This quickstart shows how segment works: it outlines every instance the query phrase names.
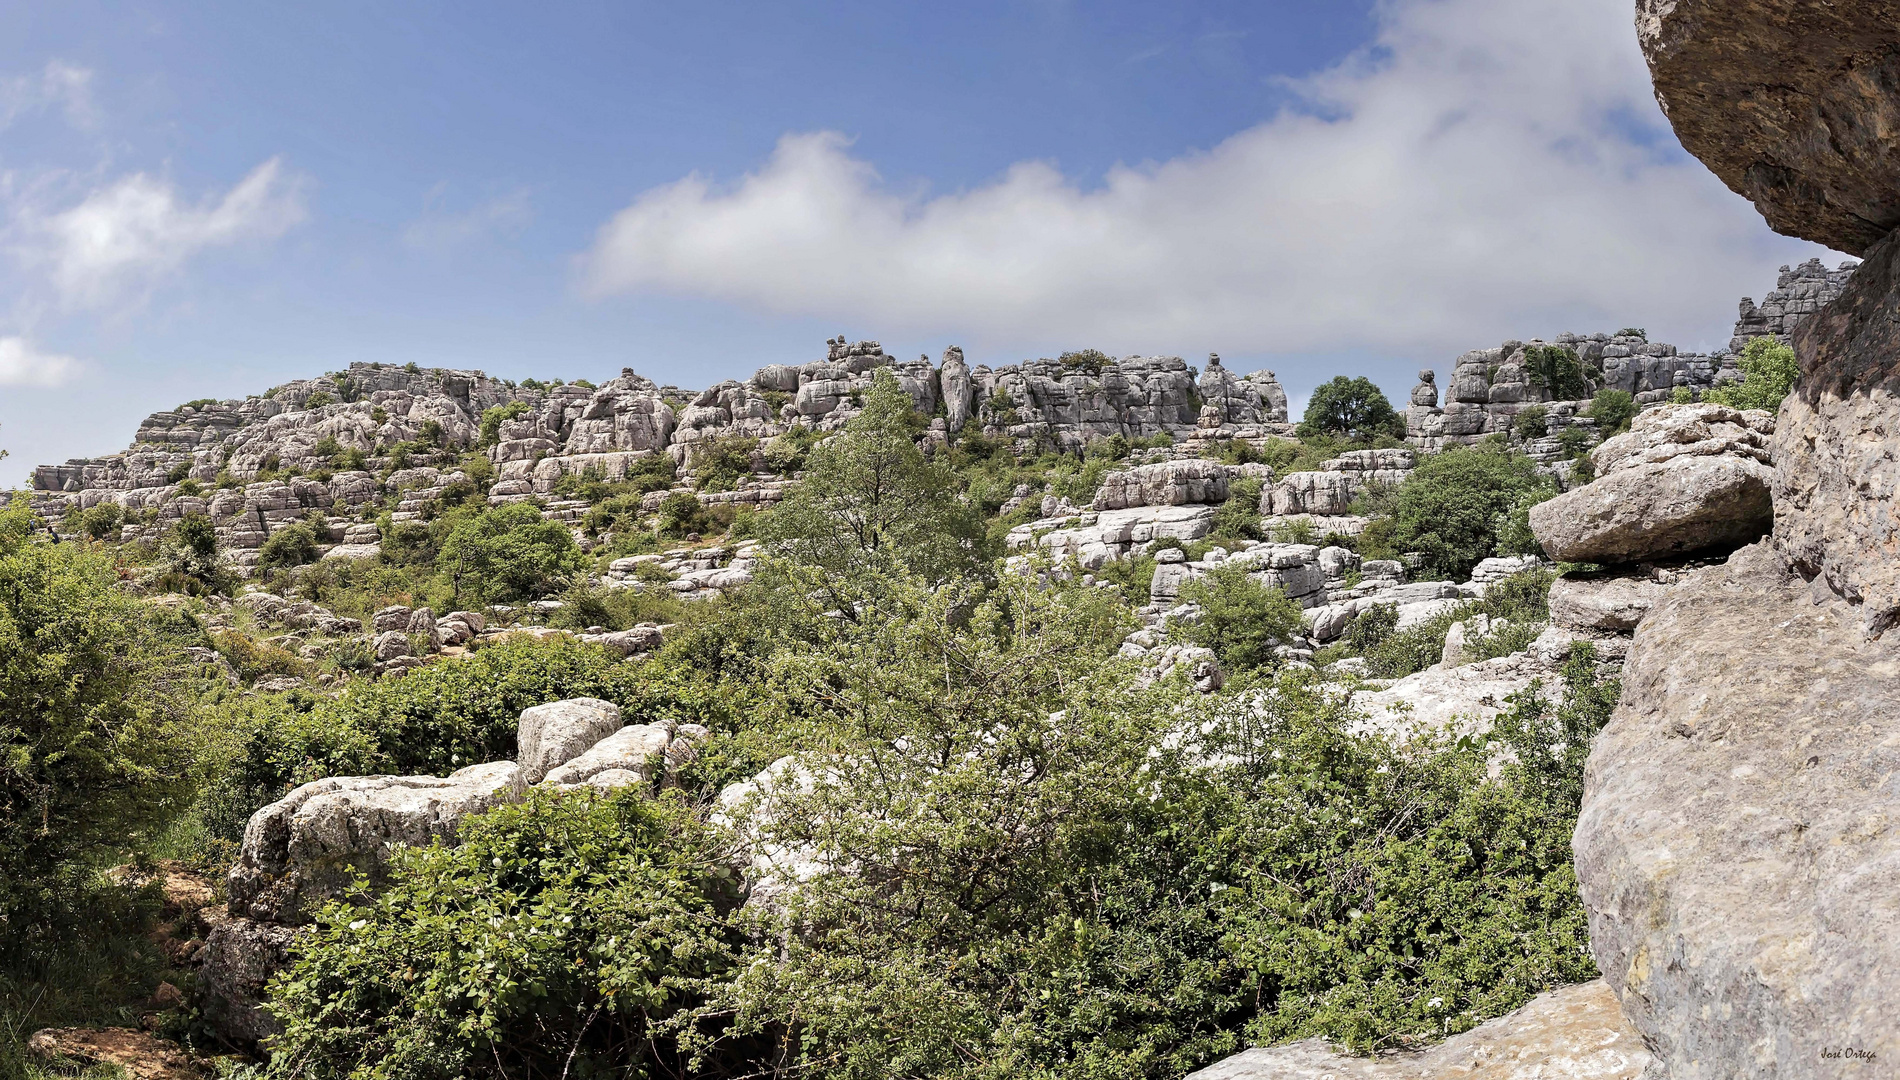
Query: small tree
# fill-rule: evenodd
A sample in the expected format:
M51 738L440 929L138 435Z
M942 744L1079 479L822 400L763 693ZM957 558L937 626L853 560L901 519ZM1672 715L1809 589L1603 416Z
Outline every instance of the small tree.
M1275 648L1290 643L1302 626L1301 608L1282 591L1253 578L1245 566L1225 562L1182 588L1181 598L1201 607L1199 618L1185 627L1184 635L1193 643L1213 650L1226 670L1237 673L1276 666Z
M1337 376L1315 389L1306 409L1299 430L1303 437L1318 434L1338 435L1356 439L1369 439L1379 435L1402 434L1402 421L1382 392L1368 378Z
M457 605L469 594L483 603L544 596L563 587L570 576L585 569L585 560L567 527L543 519L539 509L531 503L515 503L472 515L455 526L442 546L436 560L437 569L450 579Z
M1757 337L1747 344L1738 363L1744 374L1742 382L1710 391L1705 399L1739 409L1763 409L1775 412L1791 390L1799 374L1799 366L1793 349L1773 337Z
M1606 438L1627 429L1637 410L1633 395L1627 391L1612 389L1602 389L1595 394L1587 414L1597 421L1600 434Z
M913 440L923 424L910 398L887 369L879 369L866 395L863 411L848 423L842 433L811 448L805 477L783 503L766 518L762 531L767 539L783 544L793 561L847 577L880 576L899 565L936 582L977 567L984 561L982 518L959 496L957 478L945 464L928 461Z
M270 535L260 549L259 566L265 569L286 569L315 561L319 555L317 539L313 530L309 525L299 522L287 526Z
M1553 400L1567 401L1580 399L1590 392L1588 373L1574 351L1566 347L1550 345L1536 345L1526 348L1524 365L1531 382L1546 389Z

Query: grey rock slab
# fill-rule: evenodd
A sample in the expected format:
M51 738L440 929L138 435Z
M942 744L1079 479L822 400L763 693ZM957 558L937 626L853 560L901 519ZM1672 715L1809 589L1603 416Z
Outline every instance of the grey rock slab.
M574 759L622 727L620 710L616 705L599 699L582 697L535 706L523 711L518 722L518 759L525 784L537 784L552 770Z
M1615 996L1602 979L1540 994L1521 1008L1425 1050L1358 1057L1339 1052L1322 1039L1310 1039L1275 1047L1251 1049L1188 1075L1187 1080L1471 1080L1638 1080L1655 1060L1621 1012Z
M1900 1058L1900 748L1900 643L1865 638L1856 609L1786 572L1768 545L1760 543L1674 587L1638 626L1623 676L1623 700L1593 746L1573 848L1596 960L1634 1023L1677 1080L1755 1076L1794 1079L1886 1075ZM1829 1056L1845 1047L1878 1055L1872 1063Z
M1614 564L1669 557L1747 544L1765 534L1773 524L1772 469L1753 458L1726 456L1683 456L1624 468L1530 508L1530 525L1548 555L1560 561Z
M1631 574L1570 574L1553 581L1548 597L1550 616L1553 624L1573 630L1624 632L1632 631L1664 593L1666 586L1655 581L1646 573Z

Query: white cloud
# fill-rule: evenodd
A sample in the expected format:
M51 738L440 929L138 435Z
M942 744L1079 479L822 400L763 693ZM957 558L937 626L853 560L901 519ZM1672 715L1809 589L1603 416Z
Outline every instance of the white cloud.
M0 128L4 128L21 116L51 107L62 107L69 122L82 127L89 126L97 120L97 111L91 96L92 71L55 59L36 75L23 75L0 79Z
M448 186L444 182L432 189L425 198L423 214L403 228L402 243L413 250L437 252L450 251L482 237L513 232L526 225L533 215L528 188L516 188L460 213L447 212L441 207Z
M77 373L82 364L73 357L39 351L22 336L0 337L0 386L51 387L61 385Z
M768 311L853 320L877 332L954 333L994 342L1094 343L1118 351L1204 347L1268 353L1397 348L1429 357L1513 335L1613 328L1630 322L1693 327L1725 341L1736 295L1765 288L1764 270L1820 249L1770 236L1751 209L1678 149L1653 101L1626 0L1392 0L1381 8L1376 42L1315 78L1291 84L1304 102L1203 152L1112 170L1099 186L1083 189L1046 162L1020 162L988 185L927 198L894 189L835 132L786 134L763 169L727 186L696 175L645 192L603 225L581 264L581 290L592 296L652 292L714 298Z
M183 200L171 182L142 173L131 174L90 195L73 207L46 216L24 213L25 253L31 262L42 263L54 290L69 307L96 307L149 286L205 249L278 237L304 219L303 182L287 170L278 157L261 164L228 191L194 205Z

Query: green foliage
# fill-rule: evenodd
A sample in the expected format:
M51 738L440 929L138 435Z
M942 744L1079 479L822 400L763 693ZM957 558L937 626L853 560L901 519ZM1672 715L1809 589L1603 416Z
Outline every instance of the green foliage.
M1591 447L1591 435L1581 427L1567 427L1558 434L1558 445L1565 457L1571 459L1580 458Z
M1630 423L1638 411L1633 395L1626 391L1611 389L1597 391L1586 414L1598 422L1599 433L1605 438L1628 429Z
M1214 650L1226 672L1239 673L1277 666L1276 648L1290 643L1302 626L1301 608L1280 589L1264 584L1250 576L1247 567L1225 561L1182 587L1181 599L1200 606L1201 616L1184 626L1182 632L1193 644Z
M586 561L566 527L543 519L539 509L531 503L514 503L472 514L453 526L435 559L437 569L450 583L456 605L538 598L563 587L570 576L585 570Z
M1099 350L1088 348L1080 350L1065 352L1058 357L1058 363L1064 368L1093 375L1097 375L1114 364L1113 359Z
M1582 399L1590 393L1590 373L1571 348L1555 345L1533 345L1526 348L1524 366L1532 383L1545 389L1553 400L1566 401Z
M761 524L765 538L784 544L796 561L825 568L837 575L878 577L900 566L940 581L983 564L982 519L957 493L957 478L944 463L927 461L913 440L917 419L911 399L887 369L878 370L862 411L838 434L812 448L805 477Z
M414 442L423 448L438 449L445 447L447 441L446 434L439 421L429 419L423 421L418 427L417 434Z
M102 502L73 516L66 526L74 533L94 540L118 540L125 519L123 509L118 503Z
M1695 402L1697 397L1696 392L1693 388L1686 386L1676 386L1670 395L1669 400L1670 404L1691 404Z
M215 528L208 517L198 512L183 517L165 539L161 547L161 556L167 568L165 585L176 590L198 595L208 593L233 591L234 583L230 573L219 560Z
M388 414L385 408L380 406L373 406L371 412L371 422L379 426L385 424L388 420Z
M1541 406L1533 405L1519 412L1513 422L1513 430L1520 439L1533 440L1542 438L1547 434L1548 428L1547 411Z
M196 409L219 403L217 399L203 398L191 400L176 407L174 411L182 411L186 409Z
M298 521L279 529L268 536L259 551L259 567L265 569L285 569L313 562L320 556L315 532L310 525Z
M1617 331L1614 337L1635 337L1647 340L1647 333L1645 329L1641 328L1624 328Z
M1495 554L1502 556L1508 555L1543 554L1543 550L1529 524L1529 513L1532 507L1556 496L1559 492L1554 482L1545 480L1535 486L1520 492L1497 524Z
M212 635L213 645L244 681L251 682L268 675L285 676L305 676L308 672L307 664L289 651L236 630L221 630Z
M679 538L713 531L717 524L706 508L693 493L681 491L670 494L661 502L657 513L659 533L664 537Z
M336 398L327 391L317 390L308 395L303 404L303 408L313 410L335 403Z
M1500 532L1524 495L1547 486L1529 458L1486 447L1456 448L1422 458L1414 471L1391 497L1389 516L1376 519L1363 536L1361 553L1390 558L1407 551L1424 554L1424 572L1451 580L1464 580L1477 562L1497 552Z
M178 484L188 479L192 466L192 461L188 459L173 465L166 474L166 482L170 484Z
M0 509L0 694L0 939L7 938L48 901L67 873L123 851L179 810L193 783L195 735L185 705L192 675L174 631L157 612L121 591L112 562L97 550L70 544L42 544L27 538L19 523L31 514L23 497Z
M1707 400L1739 409L1764 409L1774 413L1792 389L1799 374L1799 366L1793 349L1772 337L1758 337L1748 342L1738 362L1745 376L1742 382L1713 390L1706 396Z
M737 960L737 937L720 915L731 903L736 877L718 862L718 841L687 807L674 799L654 800L630 792L614 797L538 793L525 803L472 819L459 846L404 852L387 890L366 907L330 906L274 987L274 1009L286 1024L265 1077L443 1080L471 1077L680 1074L683 1068L675 1022L719 988Z
M1322 384L1313 391L1299 428L1302 439L1311 435L1330 435L1356 439L1367 439L1380 435L1403 435L1403 422L1383 393L1368 378L1337 376Z
M756 439L735 436L716 440L697 447L691 462L701 490L713 492L731 491L737 488L739 480L752 472L752 457L759 443Z
M1264 540L1260 500L1265 481L1260 477L1243 477L1232 484L1229 497L1217 510L1209 536L1214 539L1249 540Z

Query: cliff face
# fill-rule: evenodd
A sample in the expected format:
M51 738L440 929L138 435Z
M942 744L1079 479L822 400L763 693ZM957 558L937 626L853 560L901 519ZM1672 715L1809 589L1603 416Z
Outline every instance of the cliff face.
M1900 7L1890 3L1768 3L1763 0L1641 0L1637 23L1662 101L1685 146L1758 206L1776 229L1868 256L1838 297L1792 329L1802 379L1780 410L1773 438L1773 535L1667 593L1640 625L1627 663L1624 700L1593 749L1574 851L1597 959L1628 1015L1674 1077L1884 1075L1900 1049L1900 790L1900 646L1889 632L1900 610L1899 470L1892 437L1900 427L1900 247L1895 122L1900 120Z

